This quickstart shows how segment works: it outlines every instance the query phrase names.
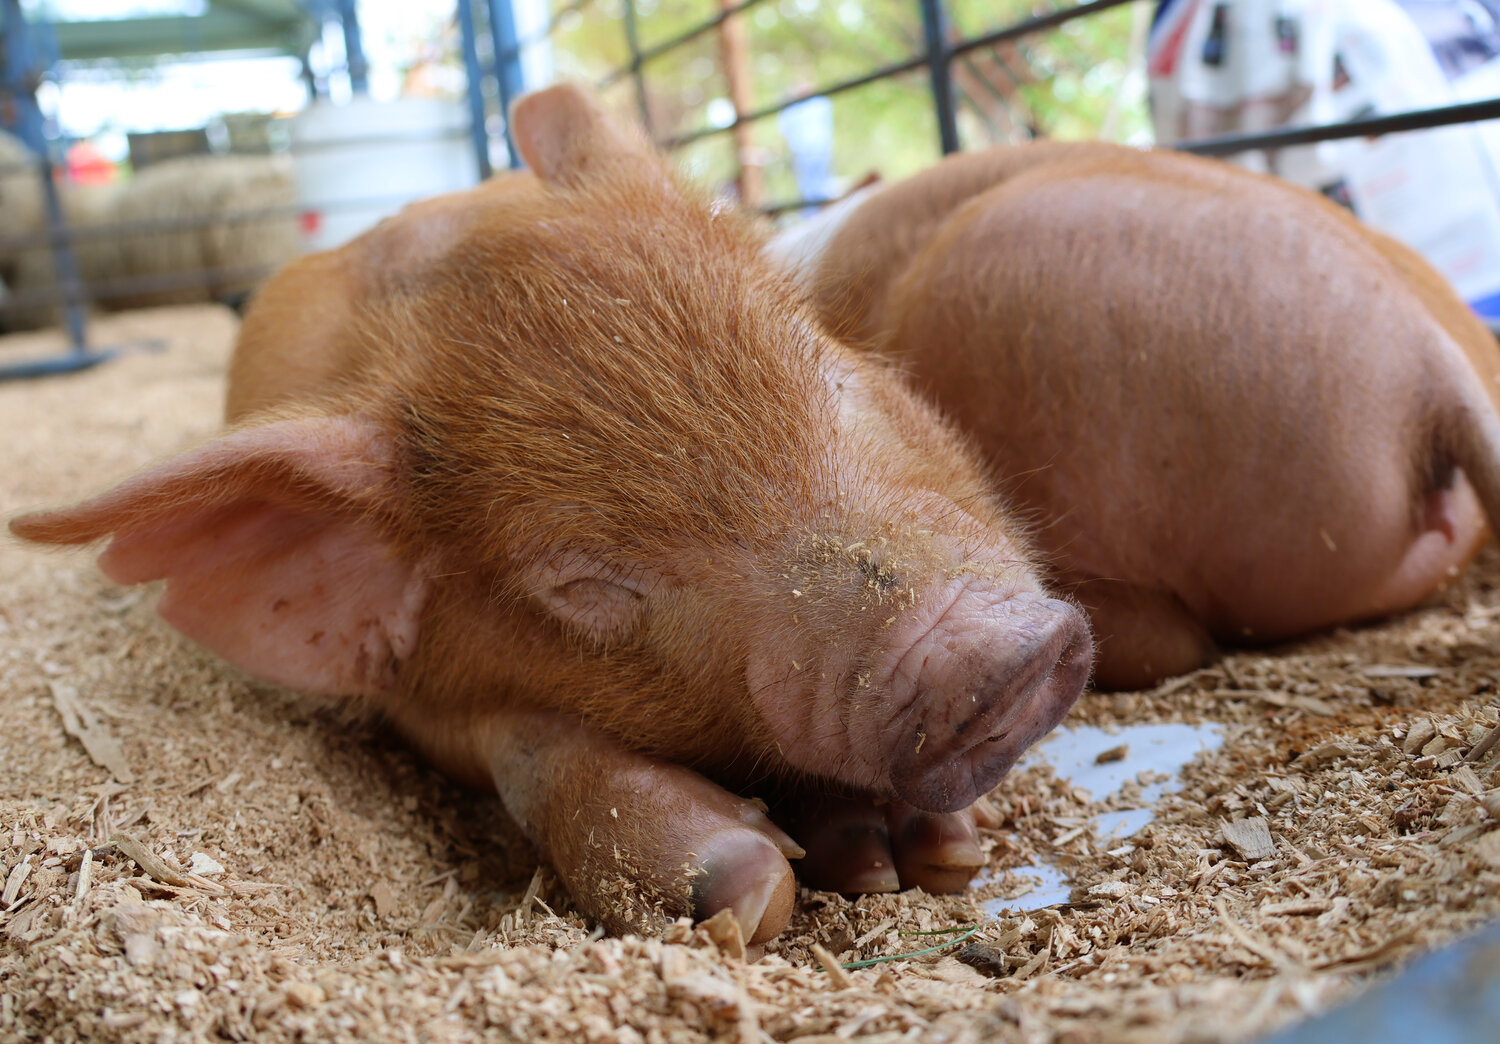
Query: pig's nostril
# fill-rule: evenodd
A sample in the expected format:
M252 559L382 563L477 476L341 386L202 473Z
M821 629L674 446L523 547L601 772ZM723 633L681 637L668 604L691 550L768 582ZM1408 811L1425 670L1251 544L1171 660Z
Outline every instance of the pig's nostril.
M934 675L932 688L918 698L923 709L920 742L907 745L896 754L890 777L896 793L909 803L930 812L944 812L963 807L999 781L1022 752L1060 722L1085 685L1092 657L1092 640L1085 620L1075 607L1049 599L1013 607L1012 634L1022 635L990 662L989 676L945 697L943 688L950 676Z

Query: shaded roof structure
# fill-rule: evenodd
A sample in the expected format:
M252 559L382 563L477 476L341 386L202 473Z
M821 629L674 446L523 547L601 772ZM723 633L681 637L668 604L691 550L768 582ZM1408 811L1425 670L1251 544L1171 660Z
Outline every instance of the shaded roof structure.
M220 51L272 51L300 57L319 33L323 13L332 5L317 0L203 0L200 14L134 15L109 19L51 21L61 60L87 60Z

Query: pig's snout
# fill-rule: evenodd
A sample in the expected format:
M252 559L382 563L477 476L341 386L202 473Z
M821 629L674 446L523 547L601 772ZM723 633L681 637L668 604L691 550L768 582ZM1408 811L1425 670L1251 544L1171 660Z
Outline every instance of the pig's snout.
M1089 674L1094 646L1083 613L1065 602L1023 593L996 603L963 595L909 648L897 670L898 683L907 679L914 687L908 707L892 725L889 781L894 794L919 809L940 814L965 808L997 784L1025 750L1059 723L1081 693Z

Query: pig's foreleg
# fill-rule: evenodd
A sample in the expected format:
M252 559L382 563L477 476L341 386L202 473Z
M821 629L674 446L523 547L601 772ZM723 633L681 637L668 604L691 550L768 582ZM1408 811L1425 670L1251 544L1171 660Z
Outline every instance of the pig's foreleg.
M1220 649L1199 619L1172 593L1114 580L1088 579L1072 589L1088 613L1097 643L1092 682L1098 690L1128 690L1148 688L1172 676L1188 673L1216 660Z
M984 864L973 814L968 810L938 814L923 812L899 801L879 802L872 798L829 794L800 793L776 803L773 813L807 851L798 865L799 878L810 887L849 894L891 892L918 886L931 893L961 892Z
M602 734L555 713L518 711L487 722L482 742L495 785L508 810L549 861L580 909L616 933L658 929L664 921L686 915L701 919L732 908L749 942L761 942L778 935L790 916L795 895L794 875L786 859L801 857L801 849L755 804L733 795L689 769L630 752Z

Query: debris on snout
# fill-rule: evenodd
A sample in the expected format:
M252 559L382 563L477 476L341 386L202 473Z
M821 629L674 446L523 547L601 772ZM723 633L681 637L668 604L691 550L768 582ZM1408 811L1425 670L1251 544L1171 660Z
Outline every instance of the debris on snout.
M1101 752L1095 757L1095 764L1103 765L1109 763L1123 761L1128 755L1129 749L1128 744L1120 744Z
M1265 818L1256 816L1236 821L1225 821L1222 830L1225 842L1238 851L1245 861L1252 862L1270 857L1275 854L1275 845Z

